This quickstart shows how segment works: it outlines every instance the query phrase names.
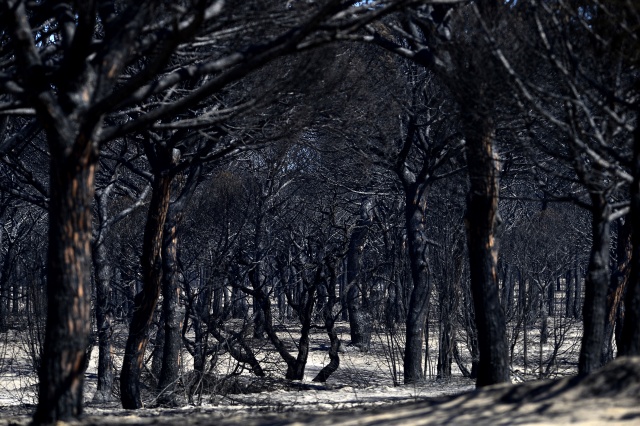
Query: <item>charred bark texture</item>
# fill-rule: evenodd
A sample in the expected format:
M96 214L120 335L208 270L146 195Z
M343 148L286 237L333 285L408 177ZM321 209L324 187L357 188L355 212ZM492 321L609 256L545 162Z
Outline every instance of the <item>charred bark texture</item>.
M509 381L508 355L504 312L499 299L497 273L497 258L498 252L496 231L499 223L498 202L498 166L493 148L493 126L488 117L478 116L473 109L467 109L463 114L466 142L466 153L470 183L470 188L467 203L466 221L470 269L470 281L474 305L476 327L478 332L479 356L478 374L476 385L480 387Z
M95 311L98 336L98 378L97 389L93 399L94 402L111 402L112 396L114 378L112 354L112 343L111 338L112 334L113 306L111 300L111 269L107 257L107 248L103 242L99 242L99 244L94 248L93 257L96 291Z
M426 226L426 201L425 184L415 183L405 186L405 215L410 265L413 287L410 298L406 321L406 342L404 356L404 384L417 382L423 378L422 363L422 355L430 289L430 284L428 273Z
M179 378L181 339L181 332L183 316L180 310L180 292L178 262L178 227L184 216L185 210L197 186L201 168L197 166L190 171L188 179L178 198L170 204L164 228L162 264L163 271L162 284L163 299L162 314L164 329L164 339L162 365L158 381L159 403L163 405L176 405L175 390Z
M162 284L162 320L160 325L164 327L164 338L162 352L162 362L158 380L158 403L167 406L176 405L175 391L179 376L181 339L181 324L182 320L179 310L180 289L178 280L177 235L178 222L176 216L171 214L165 225L162 260L163 269Z
M142 407L140 391L140 378L145 350L149 339L148 331L159 296L162 282L162 271L161 256L163 231L169 204L171 176L164 174L158 174L154 179L150 204L143 239L142 259L143 289L134 298L133 316L131 321L120 378L120 390L123 409L138 409Z
M612 272L607 293L606 319L605 324L603 349L601 362L603 365L613 360L614 356L613 347L613 341L618 313L622 304L629 277L629 272L630 260L632 255L631 234L631 218L629 217L622 223L618 222L617 237L616 270Z
M47 265L47 325L39 378L40 382L37 408L33 420L35 424L50 423L58 420L79 417L83 408L83 384L90 330L91 233L92 208L96 154L87 134L79 133L69 153L59 148L67 145L68 141L63 135L55 135L49 128L48 139L52 148L50 174L49 241Z
M606 317L606 303L607 293L610 277L609 265L610 235L610 225L609 221L610 207L605 195L601 192L591 193L592 205L592 244L585 284L585 294L582 314L584 328L578 364L578 374L588 374L601 366L601 355L604 338L604 328Z

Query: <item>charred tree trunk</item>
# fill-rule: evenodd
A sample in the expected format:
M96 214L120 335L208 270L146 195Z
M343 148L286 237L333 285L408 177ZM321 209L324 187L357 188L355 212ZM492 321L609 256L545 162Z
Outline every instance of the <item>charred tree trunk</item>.
M333 313L333 309L337 301L335 289L338 279L336 269L334 265L328 265L329 273L329 279L325 283L327 286L326 290L327 296L327 300L323 307L323 317L325 326L330 342L330 347L328 353L330 362L322 368L312 381L325 383L331 375L339 368L340 362L339 352L341 341L335 329L335 317Z
M94 193L94 179L97 156L90 132L85 133L68 130L67 135L56 135L49 127L47 134L51 151L49 225L49 245L47 263L47 325L39 378L38 404L33 420L35 424L47 423L77 417L82 413L84 371L86 366L90 327L91 239L92 204Z
M573 271L568 270L565 275L565 281L566 285L565 292L565 317L569 318L573 317L573 310L575 290L575 285L573 277Z
M578 374L588 374L601 366L601 355L604 338L604 327L606 316L606 299L610 276L609 267L610 225L609 221L610 207L603 192L591 193L592 205L592 245L589 263L585 283L585 294L582 314L584 328L578 366Z
M180 364L181 334L183 315L180 311L180 292L178 262L178 227L184 216L184 212L197 186L200 175L200 167L196 167L190 171L188 179L178 198L170 204L167 214L164 230L162 253L162 292L163 296L162 313L164 332L164 340L162 362L158 383L158 389L159 394L158 401L161 405L176 405L175 391L179 376Z
M410 298L406 321L406 342L404 356L404 384L415 383L423 378L422 363L422 354L430 291L430 282L428 277L426 225L426 189L424 184L415 183L404 187L406 199L405 214L410 265L413 287Z
M112 273L111 266L107 258L107 249L103 241L99 241L96 247L94 244L93 259L96 290L95 312L98 335L98 378L97 389L93 399L94 402L111 402L112 396L114 378L112 354L112 343L111 338L112 334L113 306L111 302L111 277Z
M361 260L365 244L373 218L372 211L372 201L366 200L362 203L360 216L352 233L350 238L347 256L347 272L346 276L347 284L347 309L349 318L351 342L354 345L362 349L368 348L370 341L370 332L366 312L364 312L361 300L362 292L360 276Z
M504 267L502 283L502 289L501 302L506 316L508 317L512 314L513 296L513 283L510 265L506 264Z
M603 365L613 360L614 355L613 350L613 344L614 334L617 318L617 314L622 303L629 276L629 272L630 260L632 255L631 234L631 217L627 217L624 223L618 222L617 234L616 267L611 276L607 296L606 319L605 324L603 349L601 361Z
M95 281L95 305L96 325L98 333L98 378L97 389L92 401L100 403L112 401L114 377L112 354L112 325L114 314L111 293L112 270L109 260L105 242L109 226L108 222L109 200L114 184L110 184L100 190L96 191L95 203L96 207L96 220L98 225L94 235L92 257Z
M463 118L465 127L466 153L470 184L467 206L466 218L471 286L475 311L475 318L480 354L477 382L478 387L509 381L508 356L505 319L498 293L497 266L497 228L499 224L498 201L498 166L493 148L493 127L488 117L477 117L477 112L467 106Z
M120 390L123 409L137 409L142 407L140 391L140 379L146 346L149 338L148 331L159 296L162 282L162 272L161 255L163 235L163 229L169 205L171 176L164 174L156 174L153 184L152 193L143 239L142 260L143 288L134 298L133 316L130 325L128 338L126 343L122 369L120 377Z
M177 237L177 222L175 217L170 217L165 224L162 253L162 296L163 294L161 321L160 327L164 327L164 338L162 352L162 362L158 380L157 390L159 394L158 401L159 405L171 406L176 404L175 391L179 376L181 340L181 326L182 320L179 310L180 289L178 280Z

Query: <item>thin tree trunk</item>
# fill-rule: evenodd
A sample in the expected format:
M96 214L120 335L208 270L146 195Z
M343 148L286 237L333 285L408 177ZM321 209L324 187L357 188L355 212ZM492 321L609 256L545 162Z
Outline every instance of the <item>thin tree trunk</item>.
M334 265L329 265L329 277L326 283L328 287L326 290L327 294L327 301L323 308L323 316L326 329L330 342L330 347L328 353L330 362L322 368L312 381L325 383L331 375L339 368L340 362L339 352L341 341L335 329L335 318L333 313L333 309L337 301L335 289L338 278Z
M570 270L568 270L565 275L565 286L566 284L565 293L565 316L568 318L573 317L573 310L575 289L574 287L573 272Z

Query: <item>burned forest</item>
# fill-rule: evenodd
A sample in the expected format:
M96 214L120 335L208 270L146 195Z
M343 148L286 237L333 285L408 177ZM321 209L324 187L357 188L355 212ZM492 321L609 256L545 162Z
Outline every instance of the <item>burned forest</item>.
M270 424L290 412L300 424L337 424L370 409L366 423L473 424L443 416L443 406L468 407L469 401L495 398L501 404L541 404L543 393L565 401L623 401L640 396L640 319L640 5L631 0L464 0L114 1L0 0L0 414L14 424L52 424L60 421L119 422L119 416L175 416L160 423L179 424L176 408L192 414L191 423L235 424L243 414L254 424ZM530 411L496 412L476 423L531 421ZM568 423L570 414L551 404L541 407ZM638 409L609 420L638 421ZM334 417L308 419L309 413L337 411ZM386 412L400 409L392 422Z

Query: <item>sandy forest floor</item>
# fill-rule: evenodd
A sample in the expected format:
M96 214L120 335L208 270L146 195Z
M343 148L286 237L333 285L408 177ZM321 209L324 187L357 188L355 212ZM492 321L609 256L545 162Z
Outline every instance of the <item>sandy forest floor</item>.
M86 416L76 424L93 425L138 424L143 425L236 425L384 425L505 425L554 424L599 425L640 425L640 358L617 360L598 373L585 379L567 378L552 381L523 383L510 386L498 386L453 396L434 398L418 398L410 403L405 400L374 401L366 399L346 401L341 409L334 409L334 405L322 401L324 392L346 396L345 390L308 390L286 396L294 401L309 401L314 398L319 402L303 411L283 406L276 412L251 405L231 411L209 406L174 409L150 409L134 412L113 408L88 407ZM28 415L14 413L6 418L3 414L0 425L26 425L29 421ZM343 408L353 403L350 409Z
M341 366L327 384L321 385L310 381L326 362L326 351L319 340L312 350L304 382L291 383L278 379L257 379L244 376L239 385L245 389L257 387L258 392L206 392L199 401L184 401L183 407L170 409L151 408L135 411L122 410L117 402L109 404L95 404L90 401L95 388L95 366L93 359L87 373L86 386L86 413L82 420L73 424L92 425L139 424L144 425L244 425L381 425L386 424L483 425L573 424L588 425L609 424L640 425L640 359L620 359L610 364L600 372L581 380L574 377L565 377L550 381L538 381L498 386L475 391L473 382L458 375L448 381L428 380L416 386L393 386L391 358L376 350L365 353L347 347L341 355ZM35 402L35 377L28 369L28 357L18 348L5 344L0 357L0 425L28 425ZM153 400L146 399L147 406L153 406Z

